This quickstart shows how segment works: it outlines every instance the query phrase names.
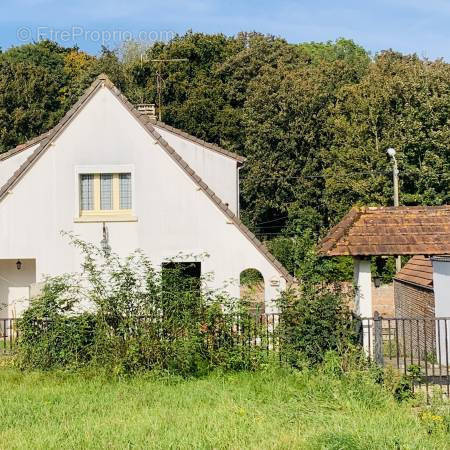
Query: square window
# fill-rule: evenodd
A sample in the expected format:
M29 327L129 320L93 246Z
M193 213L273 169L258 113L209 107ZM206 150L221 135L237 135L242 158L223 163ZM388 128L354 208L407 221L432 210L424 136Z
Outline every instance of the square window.
M131 173L94 173L92 174L80 174L79 181L80 215L90 216L113 215L126 215L131 213L132 205L132 182Z

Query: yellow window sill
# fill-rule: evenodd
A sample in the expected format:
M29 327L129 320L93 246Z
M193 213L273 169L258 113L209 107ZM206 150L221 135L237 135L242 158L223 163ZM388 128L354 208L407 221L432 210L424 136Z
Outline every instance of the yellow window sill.
M137 222L138 218L134 216L130 215L94 215L90 216L89 215L85 216L81 216L74 219L74 223L91 223L112 222Z

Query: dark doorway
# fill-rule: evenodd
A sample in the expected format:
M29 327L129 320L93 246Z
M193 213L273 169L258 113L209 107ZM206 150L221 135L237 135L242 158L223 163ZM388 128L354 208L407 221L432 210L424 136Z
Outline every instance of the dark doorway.
M167 262L162 264L162 280L165 287L170 290L176 288L185 291L200 291L201 283L201 262Z

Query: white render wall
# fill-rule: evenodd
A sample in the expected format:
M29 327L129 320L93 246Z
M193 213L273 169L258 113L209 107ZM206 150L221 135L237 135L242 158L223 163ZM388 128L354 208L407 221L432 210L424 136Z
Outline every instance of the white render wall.
M450 256L448 261L443 259L441 260L432 258L433 274L433 282L435 302L435 317L450 317Z
M432 258L433 274L433 282L435 306L435 317L439 318L450 317L450 259L436 259ZM447 349L450 349L450 320L446 321L441 320L435 325L437 326L436 335L438 339L440 338L439 348L440 348L439 360L444 364L448 362L448 358Z
M354 257L354 284L356 289L355 294L355 313L362 318L368 318L372 316L372 293L371 270L371 263L370 258ZM371 325L364 320L362 324L363 328L363 346L368 354L371 350L369 344L371 340Z
M177 152L216 194L226 203L228 203L230 209L237 215L237 186L238 180L237 161L227 156L206 148L201 145L183 138L165 129L155 125L156 130Z
M105 86L97 92L84 108L0 204L0 259L30 258L36 260L36 281L42 281L45 274L52 275L79 270L80 256L60 234L60 230L73 231L83 239L98 244L102 237L102 223L76 223L78 190L75 172L79 166L96 166L129 165L133 167L134 198L133 203L135 222L112 222L107 224L112 250L124 257L139 247L158 265L166 258L175 256L179 253L199 255L205 253L211 255L202 264L202 272L214 272L214 281L210 286L219 288L231 280L235 283L226 288L231 295L239 297L239 273L246 268L257 268L264 276L266 287L266 300L275 297L279 289L285 287L285 281L272 265L218 208L175 163Z

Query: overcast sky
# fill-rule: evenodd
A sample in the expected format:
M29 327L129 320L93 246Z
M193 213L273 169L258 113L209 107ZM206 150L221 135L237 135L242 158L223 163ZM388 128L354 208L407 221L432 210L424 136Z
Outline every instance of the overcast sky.
M88 0L69 1L59 0L3 0L0 4L0 45L3 49L25 42L31 42L41 37L54 39L66 46L76 44L83 49L94 54L98 53L103 42L108 48L114 48L120 39L132 37L147 40L166 39L174 33L183 33L188 29L210 33L220 32L231 36L240 31L257 31L281 36L292 42L335 40L339 37L351 38L373 53L390 48L406 53L414 53L433 59L441 57L450 62L450 0L315 0L299 1L277 0L159 0Z

